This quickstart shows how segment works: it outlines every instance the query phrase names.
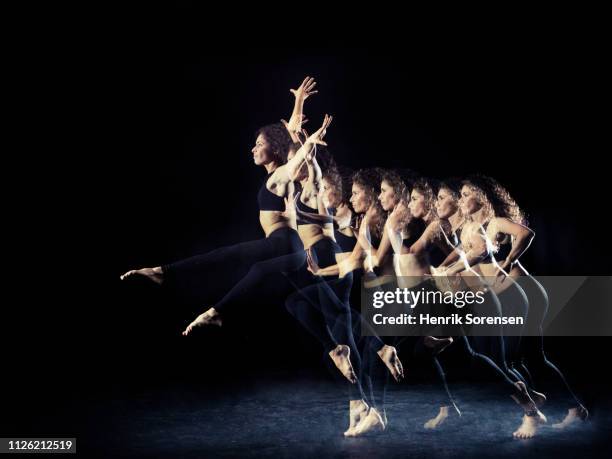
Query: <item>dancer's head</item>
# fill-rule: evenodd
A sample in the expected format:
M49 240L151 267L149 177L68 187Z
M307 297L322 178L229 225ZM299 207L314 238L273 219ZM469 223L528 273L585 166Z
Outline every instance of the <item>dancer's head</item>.
M436 211L439 218L443 219L447 219L458 212L461 212L459 208L459 201L461 194L461 181L455 178L451 178L441 182L438 190L436 204Z
M254 164L263 166L269 164L274 163L278 166L284 164L287 160L288 155L293 146L293 143L285 127L280 123L270 124L257 130L256 135L255 145L252 149Z
M353 210L350 202L351 194L351 182L352 170L334 164L323 172L322 185L322 196L324 205L328 208L335 210L336 217L341 218L347 218L352 219L353 215Z
M365 214L369 209L372 219L370 224L372 233L377 239L382 233L384 222L384 212L378 199L378 192L381 181L381 170L374 168L369 169L362 169L353 174L352 179L352 185L350 201L356 213L361 214Z
M408 207L412 216L426 221L437 217L435 205L437 184L436 182L430 179L421 178L415 182L410 195L410 202Z
M379 207L380 204L377 198L378 194L378 190L381 182L381 175L378 169L370 168L372 169L362 169L353 174L352 179L352 191L350 201L355 211L360 214L365 213L370 207L375 206Z
M382 174L382 180L380 186L380 191L378 198L382 207L385 211L390 212L405 196L406 190L406 186L405 184L397 172L393 170L385 170Z
M408 204L410 193L414 184L416 175L411 170L384 170L382 173L382 179L380 187L380 192L378 198L383 209L388 212L392 210L395 206L401 202L407 206Z
M337 208L344 204L348 204L347 192L345 183L338 167L335 164L331 167L327 168L327 170L323 172L322 179L322 197L324 205L328 208Z
M464 215L468 217L482 209L483 221L486 221L493 217L502 217L507 218L519 224L526 224L526 218L521 210L507 190L494 179L490 177L481 175L472 175L463 181L461 190L460 207Z

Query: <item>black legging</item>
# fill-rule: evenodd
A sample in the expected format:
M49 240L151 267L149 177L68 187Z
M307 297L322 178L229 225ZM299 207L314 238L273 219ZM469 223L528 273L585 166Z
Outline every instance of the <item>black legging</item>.
M522 372L528 378L530 387L539 391L542 382L551 379L562 386L564 392L563 401L571 407L582 404L571 388L565 377L558 367L547 358L544 348L543 330L542 326L548 310L549 304L548 296L543 286L532 276L522 276L516 280L524 291L529 301L529 310L525 335L522 339L519 352Z
M353 336L351 310L349 302L349 298L353 275L349 274L343 278L314 276L310 285L300 288L288 297L285 303L287 310L314 336L320 341L326 351L329 352L339 344L347 345L350 349L350 360L358 381L357 385L349 385L349 398L352 400L365 398L361 384L362 368L361 357ZM319 266L323 268L335 264L335 255L340 249L334 241L326 237L314 244L310 249L314 259Z
M434 377L438 379L438 383L443 389L438 396L437 402L439 406L457 406L447 383L446 374L437 356L428 348L424 344L424 338L432 333L436 326L419 325L412 327L412 336L406 336L398 337L394 341L399 353L402 348L408 351L400 355L408 355L412 354L415 363L418 363L428 370L433 372ZM433 306L426 303L422 303L406 312L412 315L429 314L436 316L441 316L448 312L448 308L438 305ZM410 289L425 292L438 290L435 284L432 280L426 279Z
M288 227L284 227L275 231L265 239L254 240L220 248L205 254L196 256L167 265L162 268L165 275L172 277L180 277L191 270L213 266L214 268L227 272L229 276L237 268L242 269L246 266L250 266L248 271L213 307L220 313L226 312L227 307L246 301L267 275L295 271L305 264L305 255L301 241L296 231Z
M386 399L386 389L389 382L389 372L385 365L376 353L385 343L377 336L364 336L364 330L369 331L365 334L373 334L373 328L366 322L361 319L362 339L366 341L362 343L364 358L364 366L366 374L365 385L374 406L383 412ZM400 337L389 337L389 344L396 347L402 363L406 363L405 368L409 366L405 357L409 357L434 373L443 389L443 393L438 400L441 405L455 405L454 401L447 384L445 373L436 356L425 348L422 336L404 336ZM375 287L365 288L364 293L370 297L365 304L371 304L374 293L383 290L383 286L376 282L376 275L372 272L364 274L364 281ZM398 285L394 279L393 281L385 285L385 290L394 290ZM431 284L427 281L420 284L416 288L431 288ZM399 330L404 326L399 326Z
M522 380L507 364L504 339L501 327L498 328L494 336L472 336L468 339L468 334L478 334L478 326L471 327L461 327L462 334L460 338L463 350L470 359L471 363L486 374L492 376L496 382L500 383L509 393L513 394L517 392L516 382ZM484 303L470 311L463 308L458 309L463 316L470 312L477 315L496 317L501 315L501 305L497 296L488 290L484 295ZM447 355L443 352L437 359L442 368Z
M500 293L497 296L501 305L501 309L504 317L521 317L526 324L528 315L529 307L527 296L519 284L509 278L504 281L511 283L508 287ZM524 325L503 325L502 330L504 343L506 363L507 361L510 370L517 378L529 385L528 381L525 377L522 370L520 360L520 346Z
M490 358L486 355L475 350L470 343L468 338L465 334L460 337L463 349L467 354L471 360L478 368L482 369L486 373L494 376L496 380L505 384L510 389L512 393L516 392L515 382L519 378L510 378L508 373L503 370ZM444 352L441 356L444 362Z
M522 379L507 364L503 331L502 327L497 327L494 331L493 336L478 336L479 327L483 327L483 335L486 328L487 335L491 335L491 325L481 326L476 325L471 327L460 327L462 348L470 358L471 362L486 373L490 374L512 394L516 393L517 389L514 383ZM454 402L451 392L448 387L444 370L445 353L435 357L424 345L423 339L419 338L415 342L413 337L415 355L426 359L429 353L430 362L434 367L445 390L448 398L439 400L440 405L447 405ZM484 294L484 303L473 305L472 308L456 308L453 310L463 316L470 312L475 316L498 317L502 315L502 307L499 299L492 291L488 290ZM506 298L518 301L519 297ZM427 333L427 329L422 329L421 334ZM417 288L424 287L422 282ZM468 335L476 335L468 339ZM513 292L517 294L521 292Z
M475 325L470 328L470 344L476 353L486 356L493 362L497 368L502 370L510 381L523 381L522 375L517 372L512 370L508 364L502 326L486 325ZM473 314L485 317L498 317L502 316L502 308L498 297L491 290L487 290L484 296L484 302L473 306ZM483 334L479 336L479 329L481 326L483 330ZM495 327L492 334L491 327Z
M224 277L233 277L234 272L246 273L251 266L258 262L297 252L303 251L303 246L297 232L291 228L285 227L275 231L265 238L244 242L218 248L204 254L197 255L162 266L164 278L170 280L180 280L186 277L191 277L196 272L201 280L201 273L206 270L217 272L221 271Z

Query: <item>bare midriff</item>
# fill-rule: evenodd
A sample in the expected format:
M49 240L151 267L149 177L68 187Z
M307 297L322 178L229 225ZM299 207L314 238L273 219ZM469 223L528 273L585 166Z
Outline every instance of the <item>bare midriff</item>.
M282 212L278 211L260 211L259 216L260 223L264 232L267 237L275 231L281 228L287 227L292 228L293 226L288 218L284 216Z
M318 224L300 224L297 229L298 233L303 244L305 249L308 249L321 240L327 237L323 232L323 228Z

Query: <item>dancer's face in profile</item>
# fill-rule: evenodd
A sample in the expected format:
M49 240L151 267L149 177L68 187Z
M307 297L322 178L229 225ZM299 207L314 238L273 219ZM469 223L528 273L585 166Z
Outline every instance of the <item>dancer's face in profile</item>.
M366 190L359 185L353 182L352 189L352 194L350 200L354 210L358 213L365 213L369 207L370 203L367 197Z
M445 188L441 188L438 193L436 203L436 210L439 217L443 219L447 219L458 211L458 203L453 195L449 190Z
M270 144L263 134L259 134L256 139L255 145L252 150L255 165L263 165L268 164L273 161L273 157Z
M393 209L398 202L396 194L393 188L386 181L382 181L381 186L381 190L378 198L380 202L382 207L385 211L389 211Z
M411 214L415 218L423 218L427 215L428 211L426 205L425 196L416 190L412 190L410 197L410 202L408 208Z
M461 210L464 215L470 215L478 211L482 207L482 203L480 202L476 193L470 186L464 185L461 190L461 197L459 201L459 205Z

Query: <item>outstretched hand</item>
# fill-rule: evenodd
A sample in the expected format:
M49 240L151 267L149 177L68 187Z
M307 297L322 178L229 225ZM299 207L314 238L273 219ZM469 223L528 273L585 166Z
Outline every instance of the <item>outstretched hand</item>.
M307 76L303 81L300 86L296 89L290 89L290 91L295 97L297 99L305 100L311 95L318 93L319 92L313 89L316 85L314 78Z
M322 125L320 128L308 137L307 142L314 144L322 145L327 146L327 143L322 140L326 136L326 131L333 119L333 117L326 114Z

